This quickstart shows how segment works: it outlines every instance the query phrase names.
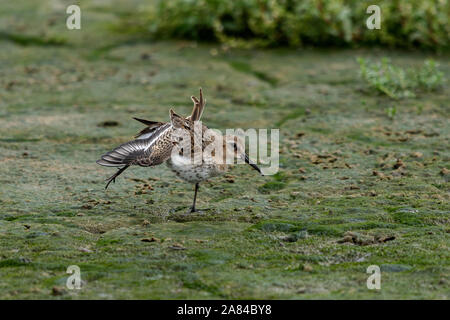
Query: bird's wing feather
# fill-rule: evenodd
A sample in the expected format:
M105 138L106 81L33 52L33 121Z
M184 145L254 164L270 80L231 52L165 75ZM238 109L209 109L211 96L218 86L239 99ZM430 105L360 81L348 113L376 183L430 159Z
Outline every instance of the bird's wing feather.
M167 160L170 155L170 152L173 146L171 143L164 143L161 138L168 133L167 131L172 127L168 123L156 128L149 138L141 138L127 142L123 144L111 151L103 155L97 162L99 164L104 166L117 167L128 165L133 165L150 166L159 164Z
M135 138L139 138L144 139L151 137L152 135L156 130L157 129L167 123L153 121L142 119L134 117L134 119L146 125L147 127L140 131L135 137Z
M194 106L193 110L191 114L187 119L191 120L192 121L199 121L202 115L204 108L206 104L206 100L203 97L202 89L200 87L200 92L198 100L195 96L191 96L192 101L194 102Z

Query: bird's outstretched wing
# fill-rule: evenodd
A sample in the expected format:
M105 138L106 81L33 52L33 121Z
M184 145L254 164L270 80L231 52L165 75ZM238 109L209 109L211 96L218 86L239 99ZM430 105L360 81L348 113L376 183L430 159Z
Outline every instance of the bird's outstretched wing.
M127 142L123 144L111 151L101 156L101 159L97 160L97 163L103 166L120 167L127 165L154 166L163 162L169 158L173 144L168 142L169 136L169 130L171 127L170 123L166 123L154 129L149 137L145 138L141 138Z
M176 114L171 110L171 123L158 122L137 118L133 118L147 126L135 136L136 139L125 143L105 154L100 159L96 161L99 165L111 167L119 167L119 170L107 180L106 189L111 182L115 182L115 178L132 165L148 166L152 166L160 164L168 160L171 155L173 144L171 140L171 131L179 121L185 128L188 123L187 130L192 122L200 120L206 103L206 101L203 97L202 89L200 87L200 94L198 99L193 96L191 98L194 103L193 111L189 117L184 118Z
M153 121L132 117L136 120L146 125L147 127L140 131L135 137L136 138L144 139L150 137L155 131L157 129L161 126L167 123Z

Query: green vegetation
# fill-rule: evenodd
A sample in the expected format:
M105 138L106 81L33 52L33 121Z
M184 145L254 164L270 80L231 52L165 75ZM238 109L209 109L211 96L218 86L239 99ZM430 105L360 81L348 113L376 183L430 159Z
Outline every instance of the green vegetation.
M430 91L421 85L414 97L395 100L384 94L373 94L362 88L357 57L373 62L386 55L396 68L422 70L425 61L433 58L445 78L450 72L449 55L381 49L263 49L244 50L188 41L153 42L113 32L109 27L147 1L82 1L82 30L66 30L64 5L57 1L18 0L1 3L0 26L2 34L21 34L28 44L6 36L0 40L0 299L223 299L449 299L450 259L449 83L443 80L441 89ZM236 166L225 175L201 184L197 205L201 212L187 215L194 187L181 181L164 166L128 169L106 192L104 180L116 170L95 164L100 155L127 140L143 128L132 116L167 122L170 107L187 116L192 109L191 97L201 85L208 102L202 119L210 128L280 128L280 169L277 175L262 177L246 165ZM381 290L367 290L367 267L376 264L382 269ZM72 265L81 267L82 290L66 289L67 268ZM35 39L63 39L64 46L40 42ZM398 113L389 119L385 111L390 107Z
M434 91L443 87L444 76L443 72L439 71L437 63L431 59L426 60L421 68L417 67L406 69L392 65L388 58L383 58L381 62L377 63L369 62L362 58L358 58L362 78L368 83L369 87L394 99L415 97L417 91Z
M374 4L373 1L347 0L332 0L328 1L314 0L241 0L231 1L209 0L198 1L180 0L156 0L145 5L141 16L129 15L124 17L124 26L120 29L132 30L149 35L157 39L179 38L206 41L219 41L233 47L270 46L289 46L296 47L306 45L324 46L335 45L379 45L403 47L419 46L433 49L448 48L450 31L448 21L449 8L448 1L428 0L395 1L383 0L375 3L380 6L382 26L380 30L369 30L366 26L366 21L370 15L365 12L368 6Z

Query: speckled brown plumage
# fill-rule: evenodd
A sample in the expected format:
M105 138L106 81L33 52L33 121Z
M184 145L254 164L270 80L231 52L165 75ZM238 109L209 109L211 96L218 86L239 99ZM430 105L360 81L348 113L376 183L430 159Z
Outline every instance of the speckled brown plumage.
M146 167L154 166L166 162L169 168L185 181L195 184L194 202L190 212L195 211L196 197L200 182L219 175L225 172L227 167L223 160L217 157L214 152L210 154L202 152L212 143L221 142L224 151L242 158L253 167L260 172L259 168L249 160L244 149L235 136L224 136L209 129L199 121L202 115L206 103L201 88L199 99L193 96L191 98L194 103L194 107L191 115L185 118L170 110L170 122L158 122L136 118L134 118L147 126L136 135L136 139L125 143L105 154L96 162L101 165L121 168L107 180L106 189L111 182L115 182L116 177L129 167L135 165ZM201 128L201 134L195 133L195 128ZM190 156L186 156L183 152L190 149ZM196 154L201 156L196 162L193 158ZM197 152L196 148L201 148L201 152Z

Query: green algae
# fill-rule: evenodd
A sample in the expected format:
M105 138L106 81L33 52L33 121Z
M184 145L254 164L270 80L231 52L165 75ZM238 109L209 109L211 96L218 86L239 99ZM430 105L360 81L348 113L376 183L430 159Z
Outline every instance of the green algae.
M49 39L65 39L65 45L22 45L11 40L1 41L0 60L3 75L0 85L0 299L162 299L215 299L219 298L250 299L448 299L450 218L448 174L449 165L448 82L442 90L395 102L397 113L393 120L386 116L385 107L392 103L388 98L369 94L361 90L356 57L390 56L395 63L419 67L428 56L419 52L375 50L229 50L225 53L220 46L183 42L148 42L131 40L106 28L122 10L119 6L104 12L86 2L83 13L90 18L80 31L67 31L64 26L43 24L48 15L39 2L18 1L0 14L0 29L9 35L17 32L9 17L30 9L37 13L28 18L24 38L46 31ZM102 153L129 139L142 128L131 116L167 121L169 107L187 115L192 108L189 97L203 87L208 103L203 116L206 124L214 128L280 128L280 173L262 178L247 166L236 166L226 175L201 184L198 200L199 214L187 215L194 188L182 182L164 166L129 169L105 192L104 181L114 171L94 164ZM64 296L52 296L52 287L64 287L69 265L79 265L84 286L80 291L65 290ZM382 267L382 289L376 292L366 289L367 267L374 264ZM379 237L392 240L365 245L340 241L351 231L362 238ZM445 74L450 72L449 55L435 56ZM101 126L107 121L117 121L117 126Z

